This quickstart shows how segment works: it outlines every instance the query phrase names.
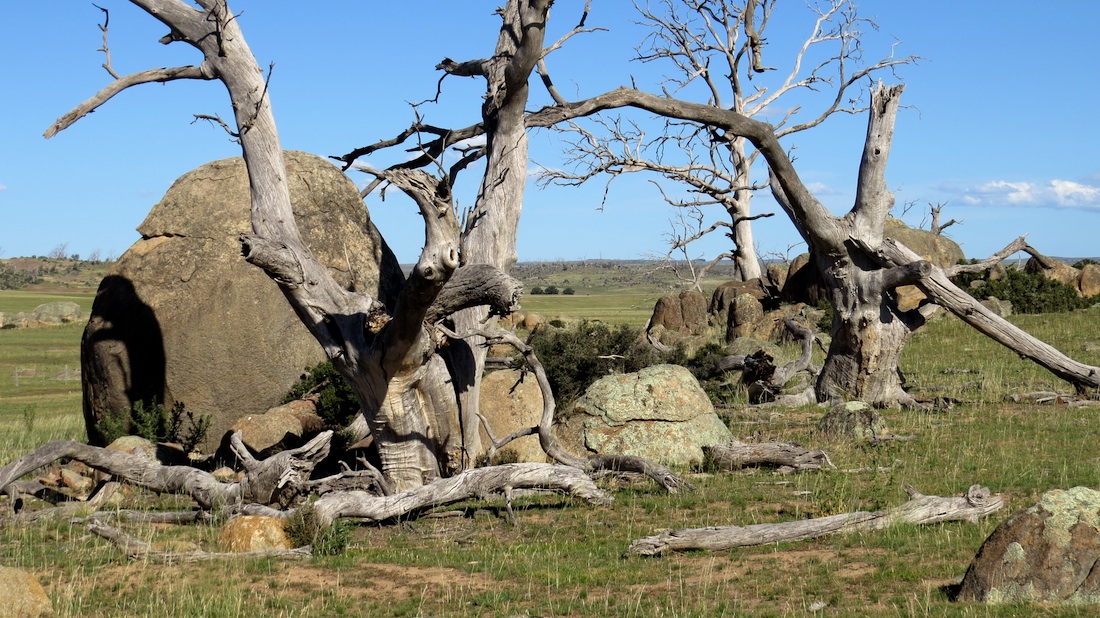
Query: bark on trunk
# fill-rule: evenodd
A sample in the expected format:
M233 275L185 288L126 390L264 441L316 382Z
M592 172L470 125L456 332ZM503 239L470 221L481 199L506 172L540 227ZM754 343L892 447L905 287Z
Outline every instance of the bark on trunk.
M462 246L462 264L487 264L507 273L517 260L516 241L528 166L528 142L525 121L529 77L541 55L551 0L535 0L528 2L509 0L502 11L503 22L493 58L477 63L487 82L487 93L482 113L486 139L486 169L474 209L467 219ZM482 341L475 337L460 348L455 348L448 359L460 389L461 429L466 456L464 465L469 466L483 450L479 429L480 385L487 353ZM474 307L454 315L455 328L460 334L480 330L491 316L484 308Z
M900 523L923 525L952 521L976 523L979 519L999 510L1004 506L1003 497L975 484L962 497L950 498L922 495L909 487L910 501L901 506L882 511L849 513L808 520L740 527L734 526L671 530L633 541L624 556L659 556L669 552L698 550L719 551L740 547L804 540L839 533L882 529Z

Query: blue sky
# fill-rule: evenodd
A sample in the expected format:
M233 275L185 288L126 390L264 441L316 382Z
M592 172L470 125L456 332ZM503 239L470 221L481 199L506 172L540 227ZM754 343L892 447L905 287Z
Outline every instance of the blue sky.
M920 55L924 60L897 73L906 86L887 178L899 204L915 202L905 220L919 225L929 203L948 203L943 216L964 221L947 231L971 257L985 257L1024 232L1041 252L1064 256L1100 256L1100 121L1096 114L1100 91L1094 28L1100 23L1100 3L1084 0L1056 2L1037 12L1033 1L860 1L860 15L875 18L881 29L865 40L866 57L877 58L898 40L897 55ZM222 130L191 121L194 113L230 115L226 95L217 82L178 82L132 88L51 140L41 134L58 117L109 82L99 53L101 12L90 3L67 0L38 0L8 4L0 31L0 53L10 61L0 105L0 257L45 254L64 242L69 253L118 256L139 237L134 230L176 177L207 161L239 154ZM496 41L495 2L367 2L240 0L231 4L261 65L275 63L270 92L284 147L332 156L397 133L413 120L409 102L432 98L439 75L433 68L444 56L462 60L488 56ZM519 239L520 260L635 258L661 252L672 214L650 183L638 180L617 181L601 211L602 182L581 189L528 187ZM596 0L587 24L611 29L578 37L548 58L552 76L567 99L587 97L632 81L649 88L661 75L655 67L629 62L644 33L633 22L633 5L625 0ZM839 214L850 208L866 118L840 117L788 143L797 147L796 167L825 204ZM198 54L182 44L158 45L164 27L126 1L100 0L112 12L109 35L114 67L120 73L199 62ZM402 261L413 261L422 243L422 229L410 202L391 195L383 202L373 196L367 201L373 218ZM479 79L446 79L440 104L421 107L427 122L462 127L477 120L483 87ZM797 254L804 249L783 213L756 223L756 241L762 253ZM560 136L538 131L532 135L532 165L563 166ZM549 41L574 26L581 1L557 0L551 20ZM801 28L772 26L768 52L780 57L782 43L800 36ZM474 202L475 174L468 174L456 193L461 206ZM755 212L778 211L767 195L755 201ZM549 100L535 79L531 108ZM694 251L706 257L726 248L714 242ZM796 14L805 9L799 0L783 0Z

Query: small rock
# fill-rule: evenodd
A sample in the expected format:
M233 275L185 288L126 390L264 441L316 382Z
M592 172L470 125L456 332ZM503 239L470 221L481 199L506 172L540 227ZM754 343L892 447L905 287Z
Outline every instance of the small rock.
M219 536L218 544L221 551L234 553L291 549L292 545L285 532L284 520L278 518L262 516L241 516L228 521Z
M841 440L870 441L889 434L888 430L881 416L867 403L859 401L851 401L835 405L823 416L818 426L818 431L830 439Z

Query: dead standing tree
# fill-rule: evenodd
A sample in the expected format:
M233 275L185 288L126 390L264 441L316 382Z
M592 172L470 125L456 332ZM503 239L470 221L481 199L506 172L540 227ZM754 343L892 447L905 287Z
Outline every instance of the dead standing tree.
M866 110L866 95L861 85L867 77L917 60L915 56L896 58L891 54L865 66L862 62L862 29L878 27L872 21L858 16L851 0L836 0L821 7L810 5L810 30L784 73L764 65L765 34L782 16L775 15L776 3L763 0L709 3L686 0L662 0L659 12L647 4L639 6L641 24L652 29L637 54L641 63L669 63L673 70L661 85L683 100L703 100L715 108L731 110L750 118L764 116L781 104L791 109L774 127L779 139L815 128L835 114L858 114ZM570 143L574 172L555 171L545 174L544 180L570 186L605 175L608 187L621 174L644 172L676 183L657 186L666 202L679 212L672 225L666 262L678 254L691 265L690 245L713 233L724 233L732 242L732 251L719 254L702 267L691 267L690 277L695 286L710 268L725 258L734 260L741 281L761 277L761 265L755 248L751 222L772 213L752 215L751 200L757 190L768 188L758 169L759 152L747 138L686 118L667 118L664 130L659 135L649 136L641 125L621 118L596 119L600 135L572 123L567 130L580 136ZM690 197L680 198L668 193L669 187L685 186ZM803 104L811 105L824 98L819 110L807 117ZM707 222L714 206L724 210L721 220Z
M425 224L425 244L418 261L400 293L392 317L369 293L341 288L304 246L292 213L282 153L263 74L247 46L237 20L223 0L200 0L196 9L179 0L133 0L172 30L161 42L186 42L205 56L200 66L150 71L119 78L55 123L46 134L49 138L129 86L180 79L219 79L227 88L234 108L236 130L231 132L240 143L250 179L252 233L241 237L244 258L270 275L358 397L378 450L387 484L397 491L415 488L440 477L449 477L469 468L478 449L477 385L484 356L481 346L463 347L462 339L480 330L486 317L508 313L517 307L521 284L503 271L515 262L515 236L522 198L527 156L524 111L529 73L545 54L542 41L550 1L510 2L501 12L503 23L496 51L491 59L461 63L446 61L440 66L449 73L485 76L490 88L478 132L486 135L486 144L437 178L417 168L424 161L439 164L429 150L418 160L375 173L380 181L396 186L416 202ZM484 181L465 230L460 231L450 192L454 174L480 155L487 159ZM439 323L448 318L461 333L444 346ZM391 144L424 129L416 126Z
M385 318L382 305L368 293L345 289L337 284L303 244L292 212L281 146L269 100L265 77L248 47L237 20L223 0L199 0L197 8L178 0L133 0L135 4L170 28L162 43L185 42L201 52L204 60L197 66L148 71L119 78L55 123L45 135L54 135L131 85L180 79L217 79L225 85L233 105L236 140L240 142L250 181L252 234L241 237L244 258L270 275L359 398L382 459L384 473L397 489L418 486L439 476L452 474L464 468L462 435L457 402L445 361L436 353L438 336L427 316L443 317L472 306L488 305L498 312L508 312L517 304L520 283L489 265L460 268L459 227L447 178L439 179L419 170L401 169L382 171L382 177L409 195L418 205L425 224L425 246L399 297L391 320Z
M925 261L908 248L883 236L883 224L893 205L893 196L886 187L885 174L902 87L878 85L872 92L866 140L859 169L855 203L849 212L839 217L832 214L803 183L772 125L733 111L652 94L629 88L621 88L586 100L549 107L536 112L527 122L546 126L611 109L631 107L671 119L692 121L726 134L743 136L759 151L769 167L772 192L810 248L813 262L822 274L834 312L832 343L814 389L817 399L843 398L858 399L880 406L912 405L916 403L903 389L897 360L911 333L924 323L928 305L909 311L900 310L893 290L902 285L916 284L931 300L1013 351L1036 362L1080 389L1100 387L1100 368L1078 363L991 312L950 282L948 272Z

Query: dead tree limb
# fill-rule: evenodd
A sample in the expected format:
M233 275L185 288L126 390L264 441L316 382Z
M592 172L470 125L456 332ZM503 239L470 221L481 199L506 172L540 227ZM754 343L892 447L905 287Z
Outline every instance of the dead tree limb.
M132 484L159 492L188 495L205 511L254 502L265 504L284 503L296 493L296 484L307 479L315 464L327 455L332 432L325 431L301 447L279 453L263 461L254 459L240 440L239 433L234 434L232 442L246 469L245 478L241 482L221 483L210 473L188 466L166 466L144 456L88 445L73 441L57 441L48 443L0 469L0 491L22 476L63 458L73 459Z
M1003 498L978 485L972 485L962 497L947 498L923 495L911 488L906 489L911 499L901 506L886 510L871 512L853 512L808 520L752 525L743 527L733 526L671 530L633 541L623 556L659 556L669 552L698 550L719 551L742 547L804 540L840 533L881 529L901 523L925 525L949 521L963 521L973 523L1005 506Z
M442 506L468 499L483 498L494 493L508 492L517 489L540 489L558 491L596 505L609 505L614 499L598 488L582 470L569 466L532 463L516 463L468 470L452 477L438 479L430 483L388 496L377 496L361 491L342 491L325 494L312 504L321 523L329 524L339 518L353 518L361 521L380 522L417 513L426 509ZM259 505L250 505L244 508L245 513L289 518L293 511L282 511Z
M794 443L776 442L746 444L734 438L724 443L703 447L704 454L721 470L730 471L750 467L776 467L781 470L788 469L793 472L810 471L819 470L824 467L835 468L825 452L821 450L808 450Z

